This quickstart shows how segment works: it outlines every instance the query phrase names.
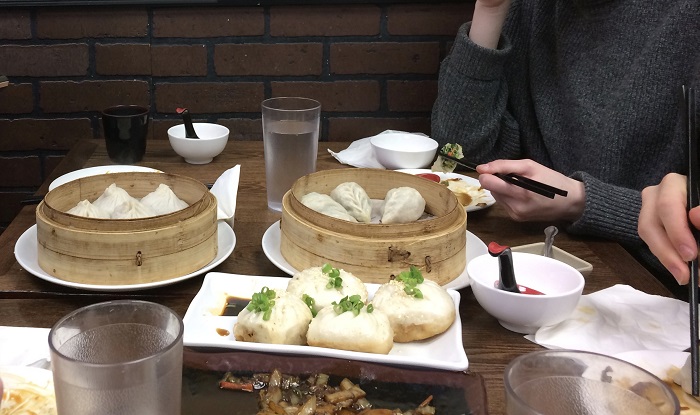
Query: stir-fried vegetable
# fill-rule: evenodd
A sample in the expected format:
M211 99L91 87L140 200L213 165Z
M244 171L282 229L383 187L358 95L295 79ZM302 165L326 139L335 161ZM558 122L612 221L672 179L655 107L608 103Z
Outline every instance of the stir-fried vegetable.
M373 408L371 403L367 400L365 391L347 378L343 379L338 386L330 386L328 374L314 374L303 380L299 377L282 374L278 369L268 374L256 374L249 378L241 378L233 376L229 371L219 383L220 388L250 392L259 391L259 411L257 415L313 415L317 414L326 415L435 415L435 408L431 406L432 396L430 396L415 408L404 412L399 409L383 409Z

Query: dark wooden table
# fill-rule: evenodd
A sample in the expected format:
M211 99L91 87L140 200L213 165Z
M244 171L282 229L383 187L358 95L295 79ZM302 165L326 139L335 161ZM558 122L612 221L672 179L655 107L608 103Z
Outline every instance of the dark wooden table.
M202 282L202 275L180 283L144 291L122 293L81 291L50 283L36 277L21 268L13 255L15 243L22 233L35 223L34 206L26 206L0 237L0 325L42 327L51 327L61 316L84 305L116 298L139 298L164 304L183 315ZM223 154L207 165L189 165L171 149L167 141L149 141L146 157L140 164L167 172L186 175L212 184L222 172L237 164L242 165L234 229L237 239L235 250L215 271L253 275L286 276L266 258L261 246L262 235L272 223L280 219L280 213L267 210L262 142L229 142ZM503 414L505 409L502 375L508 362L519 355L542 348L517 334L506 330L480 308L469 288L461 289L462 298L460 312L463 329L463 343L470 362L469 371L481 373L486 383L489 414ZM561 231L556 240L557 246L591 263L594 271L586 278L585 294L618 284L626 284L651 294L671 296L670 292L617 244L605 240L574 238ZM544 237L543 230L550 223L517 223L510 220L503 209L497 204L490 208L469 213L467 228L484 242L495 241L512 246L542 241ZM111 164L103 144L95 139L78 143L52 174L39 192L46 192L50 180L64 173L84 167ZM327 152L327 147L336 150L346 148L349 143L319 143L318 170L348 167L340 164Z

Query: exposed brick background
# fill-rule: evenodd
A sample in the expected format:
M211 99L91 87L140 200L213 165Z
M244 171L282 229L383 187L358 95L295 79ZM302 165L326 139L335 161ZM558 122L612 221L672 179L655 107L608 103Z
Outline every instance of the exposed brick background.
M322 103L321 141L345 141L366 137L390 129L430 133L430 111L436 92L439 63L450 47L459 26L471 18L474 2L428 2L423 3L304 5L252 7L220 6L177 7L137 6L111 7L58 7L12 8L0 12L0 74L10 78L10 86L0 90L0 233L20 209L19 201L33 193L78 139L102 139L99 110L115 104L136 104L150 106L152 121L149 139L167 139L166 129L180 122L174 110L180 105L189 108L195 121L219 122L231 129L230 140L261 140L260 101L273 96L294 95L313 97Z

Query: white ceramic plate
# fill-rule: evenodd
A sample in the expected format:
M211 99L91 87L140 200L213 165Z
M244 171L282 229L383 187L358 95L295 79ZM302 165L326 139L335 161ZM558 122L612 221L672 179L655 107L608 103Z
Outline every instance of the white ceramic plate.
M202 268L192 273L166 280L147 283L122 285L109 285L87 284L66 281L48 274L38 265L37 238L37 228L35 224L21 235L15 246L15 256L19 264L30 273L42 279L56 284L74 288L95 291L128 291L148 289L175 283L194 277L210 270L220 264L232 253L236 243L236 237L230 226L222 221L218 221L218 247L217 256L208 264Z
M397 171L415 175L420 174L431 173L439 176L441 180L452 179L457 178L462 180L468 184L474 186L480 186L480 182L476 179L468 176L456 173L449 173L435 172L429 169L401 169ZM486 196L486 204L482 206L469 206L464 209L468 212L476 211L487 208L495 204L495 200L492 196L490 191L484 189Z
M202 347L217 347L283 354L311 355L399 365L426 367L449 370L467 370L468 360L462 342L462 329L459 311L460 294L454 290L447 290L454 302L456 317L451 327L445 332L427 340L404 343L395 343L388 355L348 351L320 347L242 342L234 340L233 329L237 316L221 316L227 297L249 298L264 287L285 290L290 279L286 277L270 277L241 275L212 272L206 275L202 287L191 303L183 319L185 327L184 340L185 346ZM366 284L371 299L379 284Z
M60 176L50 183L49 190L50 191L59 186L66 183L80 178L102 174L126 172L158 172L162 173L162 171L148 167L131 165L107 165L105 166L98 166L77 170Z
M262 245L264 253L271 262L280 269L291 276L298 272L291 264L289 264L282 254L280 249L281 237L280 220L270 226L264 234L262 240ZM480 255L488 253L487 245L471 232L467 231L466 234L467 239L466 260L467 264L472 259ZM442 287L446 288L459 289L464 288L470 285L470 280L465 266L464 271L456 278Z
M57 414L52 372L49 370L31 367L15 366L2 366L0 370L0 375L4 387L2 409L0 413L5 414L20 414L53 415Z

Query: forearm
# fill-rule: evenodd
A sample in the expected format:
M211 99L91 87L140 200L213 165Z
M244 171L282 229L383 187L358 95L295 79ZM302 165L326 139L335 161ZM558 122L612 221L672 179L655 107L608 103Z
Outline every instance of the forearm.
M510 0L495 3L491 1L487 3L482 0L476 0L469 37L474 43L482 47L492 49L497 49L504 22L510 5Z

